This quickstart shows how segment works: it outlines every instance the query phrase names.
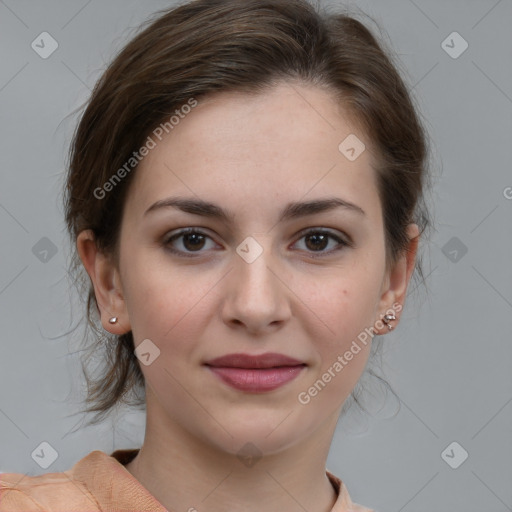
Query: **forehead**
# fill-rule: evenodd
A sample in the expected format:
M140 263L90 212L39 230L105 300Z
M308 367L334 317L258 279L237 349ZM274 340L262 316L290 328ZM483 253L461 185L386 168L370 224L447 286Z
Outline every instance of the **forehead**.
M378 213L379 204L370 142L328 92L311 86L282 84L256 96L235 92L215 94L201 101L159 140L153 136L156 144L142 160L136 172L127 200L134 215L140 216L152 203L172 195L194 196L228 206L231 211L245 210L260 211L292 201L311 199L327 195L339 195L362 206L370 215ZM344 140L353 141L359 139L367 148L352 162L338 147Z

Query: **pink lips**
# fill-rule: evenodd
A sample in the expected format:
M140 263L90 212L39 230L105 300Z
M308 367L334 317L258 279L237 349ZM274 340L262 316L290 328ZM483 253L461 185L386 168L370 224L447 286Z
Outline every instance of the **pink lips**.
M205 363L208 368L227 384L236 389L251 392L267 392L275 389L294 379L306 367L305 363L281 354L270 353L254 356L248 354L238 353L216 358Z

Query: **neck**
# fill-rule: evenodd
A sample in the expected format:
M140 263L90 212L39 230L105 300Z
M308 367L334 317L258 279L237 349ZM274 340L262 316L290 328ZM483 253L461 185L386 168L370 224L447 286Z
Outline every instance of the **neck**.
M174 423L166 423L164 428L152 423L148 413L144 443L136 457L125 468L168 510L212 512L223 512L228 508L234 511L259 512L263 509L267 512L330 512L338 496L326 474L325 465L330 444L337 420L335 415L328 418L317 432L304 441L277 453L253 457L241 457L224 451L193 436Z

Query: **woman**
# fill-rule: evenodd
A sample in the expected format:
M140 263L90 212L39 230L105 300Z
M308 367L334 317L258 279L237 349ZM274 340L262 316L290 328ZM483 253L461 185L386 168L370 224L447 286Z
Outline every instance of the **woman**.
M426 175L426 138L405 86L391 61L365 26L347 15L321 13L304 0L197 0L164 12L129 43L115 59L96 85L72 141L66 196L66 220L78 258L90 279L88 318L111 334L108 372L90 388L90 410L104 414L134 391L143 390L146 413L145 439L141 449L91 452L69 471L38 476L7 474L1 476L0 511L37 510L170 510L207 511L242 510L334 512L372 510L353 503L343 482L324 467L342 407L365 370L376 337L396 328L414 269L419 239L428 222L421 202Z

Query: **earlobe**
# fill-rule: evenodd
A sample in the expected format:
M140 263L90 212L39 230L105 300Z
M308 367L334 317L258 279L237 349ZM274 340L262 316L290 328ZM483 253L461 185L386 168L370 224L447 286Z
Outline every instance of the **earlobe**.
M407 228L407 234L409 238L409 245L402 255L390 271L386 279L386 289L382 292L380 307L380 321L383 325L383 330L378 334L384 334L396 326L399 320L399 313L403 308L410 279L414 270L419 240L419 227L415 224L409 224Z
M85 230L79 233L76 243L78 254L91 280L99 309L103 328L112 334L121 335L131 330L130 326L125 303L120 282L119 271L113 263L111 258L99 251L96 245L94 234L92 230ZM115 318L117 321L110 321Z

